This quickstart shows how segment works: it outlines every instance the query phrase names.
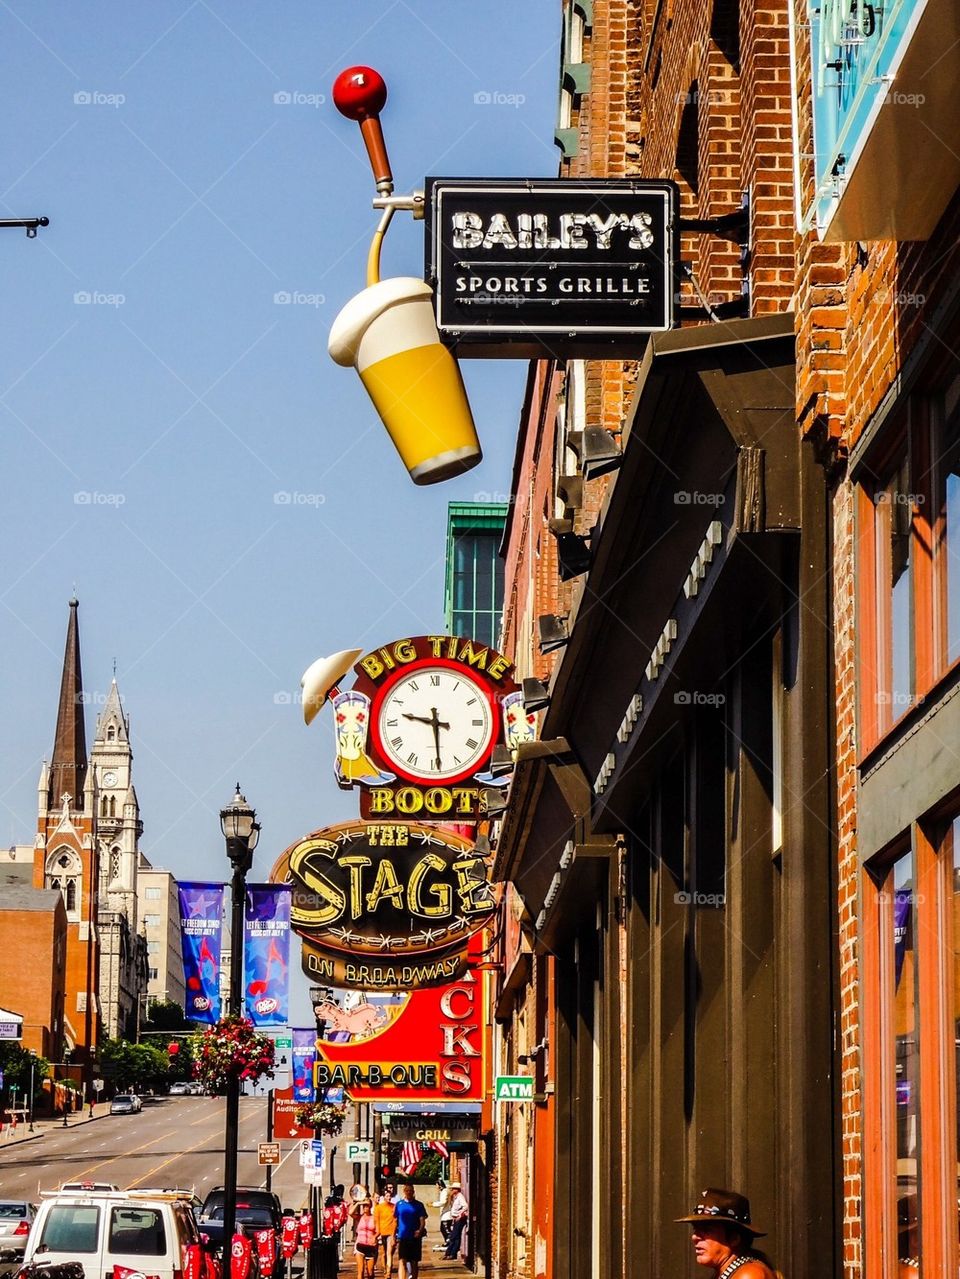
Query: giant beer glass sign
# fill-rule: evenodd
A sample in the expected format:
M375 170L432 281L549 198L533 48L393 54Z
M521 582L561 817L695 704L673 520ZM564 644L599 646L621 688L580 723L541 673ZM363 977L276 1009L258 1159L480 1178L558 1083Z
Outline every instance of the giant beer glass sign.
M675 185L669 181L533 179L478 180L429 178L426 184L426 276L435 289L437 323L442 338L464 355L534 357L547 352L572 356L613 355L619 350L636 351L638 336L673 328L677 290L677 197Z

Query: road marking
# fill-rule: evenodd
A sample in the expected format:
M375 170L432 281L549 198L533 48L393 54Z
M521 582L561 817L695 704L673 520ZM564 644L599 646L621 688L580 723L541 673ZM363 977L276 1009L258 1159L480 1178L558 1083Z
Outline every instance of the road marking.
M178 1152L147 1171L135 1180L129 1183L128 1189L132 1189L149 1177L169 1164L189 1153L193 1152L206 1142L210 1138L204 1137L193 1146Z
M82 1181L94 1170L118 1159L125 1159L146 1149L157 1142L168 1138L169 1134L162 1133L151 1141L131 1151L119 1152L89 1167L76 1175L73 1180Z

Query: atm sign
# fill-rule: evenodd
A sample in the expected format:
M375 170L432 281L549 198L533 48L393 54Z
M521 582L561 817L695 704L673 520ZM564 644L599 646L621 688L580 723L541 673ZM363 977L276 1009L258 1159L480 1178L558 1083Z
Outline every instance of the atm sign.
M534 1101L534 1080L530 1077L520 1077L499 1076L495 1077L495 1102L501 1102Z

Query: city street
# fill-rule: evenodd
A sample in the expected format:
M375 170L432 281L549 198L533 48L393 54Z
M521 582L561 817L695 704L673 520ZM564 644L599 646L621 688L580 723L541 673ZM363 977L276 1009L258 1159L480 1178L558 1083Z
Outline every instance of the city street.
M210 1189L223 1181L224 1103L222 1098L194 1097L169 1098L146 1099L139 1115L104 1116L64 1129L56 1123L44 1122L40 1138L0 1148L0 1198L23 1196L36 1201L41 1190L54 1189L64 1181L89 1179L114 1183L122 1187L177 1187L192 1190L202 1199ZM266 1099L243 1098L240 1109L239 1183L245 1185L263 1186L265 1170L257 1166L257 1145L266 1135ZM273 1171L273 1186L285 1207L299 1208L306 1196L295 1143L284 1143L283 1164Z
M145 1099L143 1111L136 1115L111 1116L103 1103L100 1116L91 1121L76 1120L66 1129L57 1121L38 1121L36 1139L0 1146L0 1199L23 1197L37 1203L42 1191L56 1189L62 1182L88 1179L114 1183L122 1188L175 1187L195 1192L201 1199L223 1179L224 1099L194 1097ZM241 1098L238 1183L249 1186L265 1186L265 1170L257 1166L257 1142L266 1138L266 1098ZM306 1203L307 1193L298 1159L298 1142L283 1142L282 1164L272 1172L272 1186L284 1206L298 1210ZM431 1246L441 1238L435 1217L429 1222L422 1274L441 1273L452 1275L467 1273L459 1262L441 1261ZM341 1272L352 1273L355 1267L352 1248L347 1244ZM339 1181L352 1181L352 1166L333 1167ZM330 1146L335 1144L326 1139L325 1189L329 1182ZM0 1276L14 1273L16 1265L0 1266ZM433 1198L418 1190L423 1200Z

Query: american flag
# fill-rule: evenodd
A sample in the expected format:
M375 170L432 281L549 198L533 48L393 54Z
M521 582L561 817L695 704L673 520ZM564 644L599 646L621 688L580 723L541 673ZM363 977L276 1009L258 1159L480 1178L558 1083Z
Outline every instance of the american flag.
M433 1140L425 1143L413 1140L408 1140L403 1144L399 1166L402 1173L407 1176L411 1175L421 1160L422 1153L425 1148L432 1150L439 1154L442 1159L448 1159L448 1147L444 1142Z

